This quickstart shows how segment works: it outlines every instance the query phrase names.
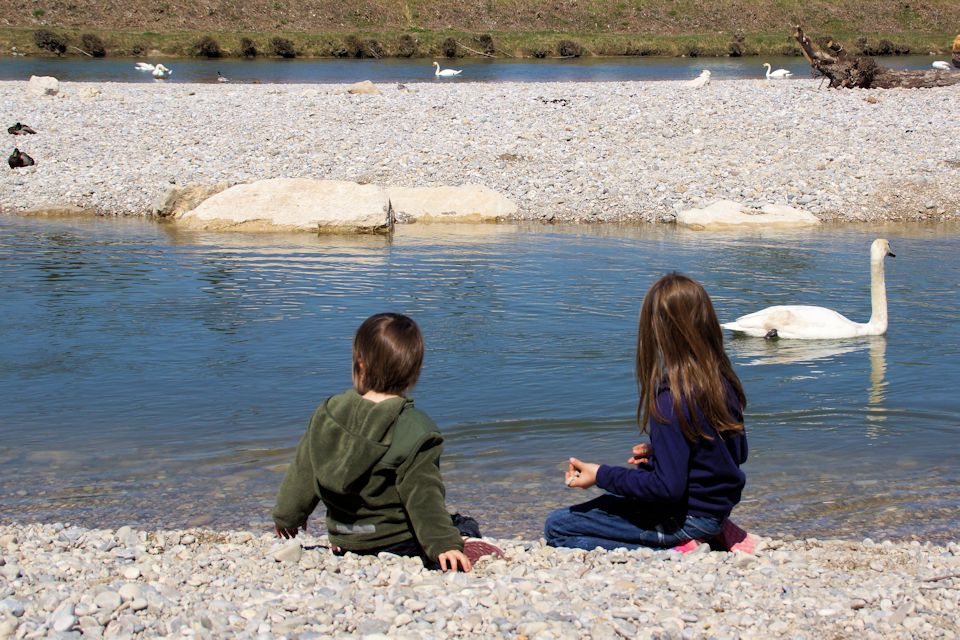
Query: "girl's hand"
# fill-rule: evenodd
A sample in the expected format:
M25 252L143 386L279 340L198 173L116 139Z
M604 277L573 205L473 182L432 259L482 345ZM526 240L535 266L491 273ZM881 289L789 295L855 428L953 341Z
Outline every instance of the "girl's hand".
M458 571L458 563L463 572L470 572L472 568L471 562L467 556L459 550L454 549L443 553L438 556L438 563L441 570L445 572L449 570Z
M565 474L565 481L568 487L576 487L584 489L594 486L596 483L596 475L599 468L599 464L585 463L575 458L570 458L567 470Z
M642 464L649 463L649 459L652 454L652 448L650 444L646 443L642 443L634 446L632 449L632 455L627 461L628 464Z

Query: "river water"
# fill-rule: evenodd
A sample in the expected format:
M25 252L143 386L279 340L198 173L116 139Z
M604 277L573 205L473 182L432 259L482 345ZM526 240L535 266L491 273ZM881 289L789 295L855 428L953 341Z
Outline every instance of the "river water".
M748 485L735 519L764 535L947 540L957 537L960 476L960 335L960 226L839 227L821 231L736 235L691 232L663 226L620 227L404 226L390 237L241 236L182 231L145 221L115 220L61 221L0 217L0 521L60 521L91 525L269 527L269 511L282 471L316 403L349 385L351 335L363 317L384 310L405 311L420 322L428 345L425 368L414 397L447 434L443 470L451 506L478 517L489 535L536 537L548 510L592 495L563 486L562 467L570 454L596 462L622 463L638 437L633 420L636 398L632 361L639 304L650 282L669 270L680 270L704 282L723 321L780 301L823 304L863 322L870 315L868 249L873 237L887 236L897 257L886 261L891 323L887 336L832 342L773 342L728 336L728 349L748 394Z
M217 71L233 82L292 83L351 83L363 80L378 82L528 82L682 80L695 78L704 68L710 70L713 80L763 78L765 74L764 62L791 71L795 78L811 78L810 66L803 57L691 58L633 57L587 58L568 60L496 60L486 59L438 60L442 67L461 69L463 74L452 79L435 79L432 60L418 59L355 60L351 59L303 59L287 60L267 59L243 60L163 59L163 64L174 71L169 80L154 80L151 75L134 68L139 59L109 58L100 59L0 57L0 80L26 80L32 75L53 76L62 81L97 82L217 82ZM934 57L914 55L878 58L878 64L895 69L929 69Z

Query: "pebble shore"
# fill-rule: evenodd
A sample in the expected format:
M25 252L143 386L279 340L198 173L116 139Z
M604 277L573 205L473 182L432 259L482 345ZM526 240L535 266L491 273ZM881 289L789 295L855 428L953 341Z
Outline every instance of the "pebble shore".
M687 555L674 551L591 551L552 549L537 541L497 540L507 556L481 559L469 575L425 571L418 560L385 555L379 557L335 556L325 547L326 538L309 535L283 543L270 534L200 530L174 531L96 530L61 524L0 526L0 638L129 638L133 637L340 638L717 638L960 638L960 544L935 545L812 540L786 542L763 538L755 555L709 551L705 544Z
M345 85L261 85L158 83L62 83L58 97L29 97L25 81L0 82L0 111L7 126L19 121L36 128L37 135L8 137L6 155L17 145L36 160L36 167L0 171L0 212L71 205L110 215L148 215L172 186L231 184L278 177L305 177L413 187L481 184L501 192L518 204L517 220L569 222L674 221L677 212L727 198L752 207L782 203L813 213L822 220L863 221L957 219L960 215L960 122L955 116L960 86L918 90L831 90L816 79L773 82L762 80L718 80L697 90L679 82L502 83L433 82L377 85L378 95L348 95Z

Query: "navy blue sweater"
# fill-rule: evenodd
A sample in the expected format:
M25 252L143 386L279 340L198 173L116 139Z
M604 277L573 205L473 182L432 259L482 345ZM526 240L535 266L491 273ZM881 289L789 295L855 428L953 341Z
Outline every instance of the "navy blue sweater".
M722 519L728 517L733 507L739 502L745 482L745 475L738 466L747 460L748 448L745 432L735 434L729 433L723 439L710 424L705 430L713 436L712 440L701 439L693 444L684 437L673 409L671 394L668 388L662 387L658 392L656 400L658 410L664 417L664 423L651 418L650 431L652 455L649 463L632 468L601 465L597 474L597 485L606 491L643 502L655 503L669 508L674 505L678 514L706 515ZM742 420L742 411L732 389L728 389L728 404L737 420ZM701 412L697 410L695 418L703 424L705 420ZM689 416L689 409L683 401L680 408Z

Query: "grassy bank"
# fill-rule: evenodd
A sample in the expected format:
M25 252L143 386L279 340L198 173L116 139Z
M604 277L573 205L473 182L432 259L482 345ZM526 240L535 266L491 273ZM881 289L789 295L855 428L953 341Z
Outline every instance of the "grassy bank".
M801 55L787 28L783 32L755 33L713 31L680 35L636 33L539 31L481 33L451 30L339 31L304 32L292 31L135 31L45 27L41 29L0 28L0 55L16 52L34 56L55 55L76 56L98 53L90 45L99 41L102 54L112 57L166 56L177 57L303 57L377 58L381 57L444 58L490 56L500 58L551 58L587 56L738 56ZM862 33L833 31L828 34L812 34L820 40L834 39L844 43L851 51L873 53L948 53L955 33L949 32L914 32ZM46 31L39 45L37 34Z

